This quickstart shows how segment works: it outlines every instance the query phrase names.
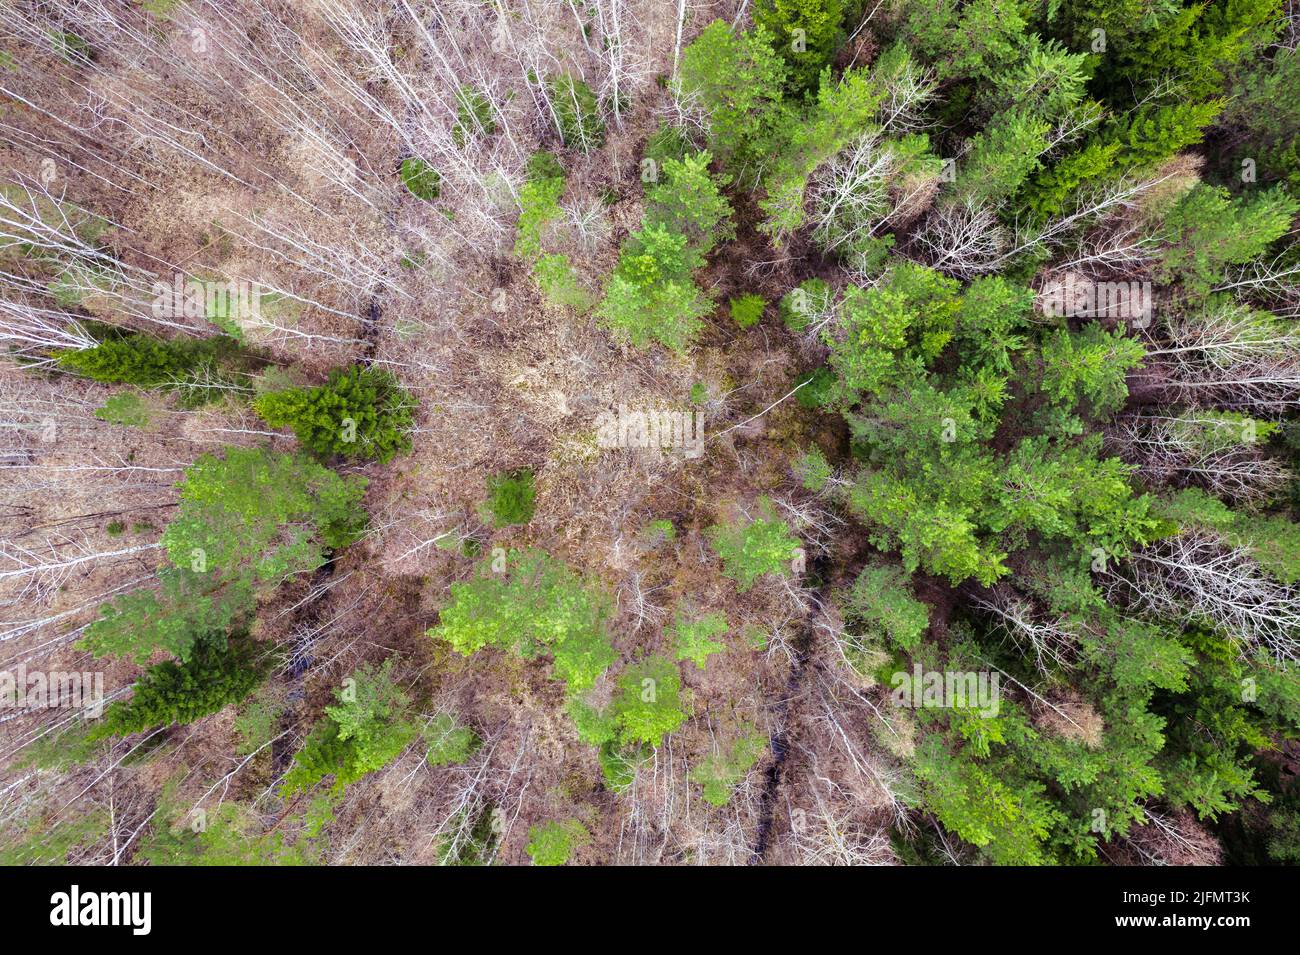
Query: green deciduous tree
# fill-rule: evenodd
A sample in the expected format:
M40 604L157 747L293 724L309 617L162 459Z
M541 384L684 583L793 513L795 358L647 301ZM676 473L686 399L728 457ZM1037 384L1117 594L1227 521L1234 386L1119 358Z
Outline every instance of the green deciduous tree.
M605 297L596 311L605 325L638 347L644 347L655 341L676 352L685 352L702 326L700 319L712 310L712 304L694 283L691 273L703 263L699 254L690 247L688 238L663 226L648 226L631 236L624 246L616 269L606 285Z
M878 393L885 384L908 378L938 356L952 336L961 307L959 283L923 266L903 261L894 268L887 281L873 289L848 288L842 306L841 333L827 332L825 337L832 350L831 364L845 386L855 391Z
M732 211L730 203L720 190L728 181L726 177L713 176L707 171L712 158L708 151L685 154L680 160L670 158L663 160L660 181L646 191L647 209L643 222L645 226L662 226L674 233L686 236L689 244L700 256L707 255L717 243L731 238L735 234L728 220Z
M360 502L367 480L358 476L342 477L304 456L230 447L220 455L203 455L187 470L178 511L161 539L173 564L202 573L213 573L228 581L244 576L260 582L276 582L291 574L311 571L323 563L328 552L356 541L367 519Z
M787 524L770 515L740 524L719 524L708 529L708 537L722 561L724 575L736 581L740 592L748 591L758 579L765 575L788 575L799 541L791 534Z
M698 619L688 619L679 610L674 625L674 641L676 660L692 660L699 669L705 668L708 657L725 649L725 645L712 638L721 636L728 631L729 625L725 614L718 613L710 614Z
M616 658L605 631L606 599L563 564L540 551L510 552L506 557L506 567L495 572L489 559L473 580L452 584L452 600L439 614L439 624L428 631L431 637L446 641L458 652L468 655L490 646L531 658L547 653L553 655L555 676L565 681L571 693L585 692Z
M566 864L574 850L590 841L590 833L576 818L563 820L552 820L540 825L532 826L529 831L529 841L525 849L535 866L557 866Z
M610 705L609 715L613 718L618 738L626 747L638 744L660 745L665 734L673 732L685 721L686 715L680 705L680 679L676 666L663 657L653 656L626 668L619 676L616 694Z

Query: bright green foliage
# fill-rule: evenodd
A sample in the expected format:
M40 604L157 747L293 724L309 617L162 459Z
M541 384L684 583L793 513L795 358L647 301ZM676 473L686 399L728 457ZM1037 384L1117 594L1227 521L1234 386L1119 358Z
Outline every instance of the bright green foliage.
M718 240L732 235L726 220L731 206L718 190L719 182L708 174L709 153L687 155L682 161L666 160L664 164L665 182L647 191L648 207L641 228L624 243L616 270L609 280L598 313L606 325L640 348L654 340L677 352L685 351L702 325L699 319L713 309L711 304L694 283L692 273L704 264L704 256Z
M1100 179L1112 168L1123 145L1118 140L1106 141L1094 138L1078 150L1067 155L1053 165L1041 169L1027 185L1024 193L1026 203L1040 221L1062 214L1069 201L1084 183Z
M226 802L211 810L204 810L202 827L197 826L192 813L184 815L175 826L157 825L151 835L141 846L136 858L155 866L283 866L308 865L316 861L304 845L285 845L283 836L279 832L262 833L254 812L238 803Z
M754 8L754 24L763 28L770 37L773 48L787 63L789 70L787 81L792 91L801 92L814 88L823 69L829 65L841 36L840 25L844 15L844 0L756 0Z
M647 207L643 222L644 226L663 226L673 233L685 235L690 246L701 256L708 254L718 242L733 238L734 232L728 221L732 211L730 203L719 190L729 182L726 176L712 176L707 170L712 158L708 152L687 153L681 160L665 159L662 164L662 181L646 191Z
M666 519L656 519L647 523L641 532L641 538L646 547L656 547L663 543L673 542L676 538L677 532L672 520Z
M1141 342L1124 334L1121 328L1108 330L1098 323L1088 323L1078 333L1058 328L1044 344L1042 351L1044 370L1043 390L1055 401L1073 405L1085 400L1093 413L1100 416L1112 413L1122 406L1128 394L1126 379L1127 372L1141 365L1145 350Z
M896 565L882 564L864 568L845 597L844 606L846 614L867 627L880 630L898 647L906 651L914 649L929 626L929 607L913 597L906 575Z
M1208 292L1216 281L1221 280L1229 266L1245 263L1257 257L1289 230L1291 221L1300 209L1300 199L1290 197L1279 187L1267 190L1249 198L1233 200L1224 188L1197 184L1166 214L1165 225L1175 238L1162 252L1158 273L1165 282L1178 277L1190 291Z
M366 458L385 463L397 454L409 452L411 445L410 431L414 428L413 401L391 372L382 369L353 367L331 371L328 383L316 388L297 388L265 393L255 399L254 408L272 427L291 427L303 446L320 455L339 455L346 458Z
M608 609L605 598L564 565L540 551L509 552L503 572L494 572L489 560L473 580L451 584L452 600L440 613L439 624L429 630L429 636L446 641L458 652L468 656L490 645L530 659L549 652L553 655L555 676L565 681L573 694L588 689L616 658L604 628Z
M679 610L674 625L674 640L676 660L692 660L699 669L705 669L708 657L725 649L725 645L713 639L726 633L729 627L725 614L719 613L710 614L695 620L687 619Z
M286 798L311 787L329 775L335 775L334 789L339 790L389 764L420 734L409 713L410 697L393 681L391 657L378 667L365 664L353 673L335 693L338 704L325 709L325 717L318 722L284 778L281 792Z
M1012 370L1012 358L1027 346L1028 340L1024 331L1032 315L1034 299L1033 291L1027 287L1009 282L1000 277L989 277L976 280L967 287L958 318L956 336L963 359L1001 374L1009 374Z
M619 677L616 694L610 705L609 715L613 718L619 739L625 747L641 743L657 747L665 734L675 731L687 719L680 702L680 678L675 665L663 657L653 656L627 668Z
M1162 773L1167 798L1172 804L1192 808L1201 818L1213 820L1221 813L1236 811L1247 799L1262 796L1251 760L1254 753L1275 748L1277 738L1294 738L1300 730L1300 687L1292 667L1282 666L1265 656L1257 660L1243 660L1230 637L1217 635L1191 626L1182 632L1182 643L1194 653L1195 665L1190 671L1185 692L1157 701L1158 711L1168 715L1168 743L1157 764Z
M731 317L742 329L751 327L759 322L766 307L766 301L762 296L754 294L746 294L736 298L732 298L729 303Z
M829 75L824 76L815 101L802 121L790 123L791 130L786 140L776 152L771 172L763 177L767 196L759 204L768 217L760 228L772 237L778 246L802 226L804 219L805 195L809 178L817 168L874 126L884 93L880 85L874 82L865 70L855 69L845 73L838 82L832 82Z
M825 333L832 352L830 363L848 389L877 393L886 385L911 376L939 355L952 336L961 307L959 283L923 266L904 261L895 267L888 281L871 290L849 287L843 301L842 337Z
M972 203L986 202L999 203L1013 195L1040 165L1040 156L1046 147L1050 124L1045 120L1032 117L1014 109L994 117L987 128L973 138L970 149L958 173L957 184L960 196Z
M925 803L943 825L971 844L985 849L995 864L1014 865L1039 865L1049 860L1042 845L1060 814L1042 797L1046 787L1035 783L1015 784L976 761L953 756L946 752L941 741L932 735L918 749L914 770L921 783Z
M1148 167L1157 165L1186 147L1201 142L1204 128L1212 123L1222 108L1222 101L1215 100L1203 103L1176 103L1161 107L1148 106L1140 108L1130 117L1118 122L1108 135L1121 142L1120 161L1132 167Z
M586 83L571 74L562 74L551 78L547 85L552 110L562 141L566 147L587 153L599 148L604 143L605 127L595 95Z
M697 251L691 248L687 236L674 232L663 226L647 226L630 237L623 247L617 268L607 283L604 299L596 311L607 327L628 339L635 347L645 347L653 340L676 352L684 352L702 326L700 319L712 310L712 305L693 281L692 272L704 263Z
M490 476L487 482L487 495L486 507L492 518L493 524L498 528L513 525L525 525L532 519L535 503L534 473L528 469L517 469Z
M781 96L786 73L783 61L773 51L770 35L760 27L749 33L736 34L725 22L716 19L684 50L677 79L680 98L699 107L705 116L710 152L743 182L752 182L757 169L763 165L772 143L783 138Z
M768 741L763 735L752 729L747 728L742 730L727 749L713 752L690 772L691 781L701 785L703 799L714 806L721 807L728 803L736 786L740 784L768 749Z
M231 447L220 457L204 454L187 470L177 513L161 539L173 564L202 573L215 573L228 582L247 575L255 581L276 582L290 574L309 572L323 564L327 552L355 542L367 520L360 503L367 481L359 476L341 477L307 457Z
M113 703L106 711L104 721L96 732L100 735L125 735L159 727L190 723L247 697L263 680L270 667L271 656L253 642L243 638L227 638L222 634L210 639L198 638L185 662L164 661L149 668L136 685L131 700Z
M525 849L535 866L558 866L567 863L574 849L590 842L590 832L576 819L550 820L539 826L532 826L529 831L529 841Z
M723 562L723 574L737 583L739 592L748 591L759 577L770 574L788 576L799 540L791 535L789 528L784 521L761 517L742 525L716 525L708 529L709 539Z
M732 238L735 233L728 220L732 212L731 204L719 190L729 182L725 175L710 175L707 168L713 158L706 152L692 152L682 156L681 160L667 159L663 161L662 182L646 191L646 207L645 226L666 226L668 230L684 235L692 247L701 255L707 255L716 244Z
M906 571L911 572L923 565L931 573L947 577L954 585L972 577L987 586L1009 571L1004 562L1007 555L995 542L981 540L973 508L960 499L948 500L922 480L877 472L862 474L852 490L850 500L853 510L874 529L872 541L879 549L900 549Z
M534 264L533 273L539 288L546 300L554 305L576 309L580 312L586 312L595 304L594 297L579 281L577 271L571 264L567 256L560 254L547 254L540 257Z
M400 178L407 189L416 197L425 201L433 201L439 197L441 189L441 176L435 168L423 159L418 157L408 157L402 161L400 168Z
M566 185L563 171L550 153L538 152L530 160L530 175L521 188L519 196L521 211L517 226L517 235L514 251L515 255L527 261L533 261L542 255L545 225L560 216L559 198L563 195ZM549 158L544 160L537 159L544 156Z
M122 426L142 428L149 428L152 424L155 411L141 395L130 392L122 392L109 397L101 407L95 410L94 414L97 419Z
M188 662L199 642L224 647L225 633L242 629L251 618L259 587L296 573L311 572L323 563L328 552L353 542L365 526L366 516L360 505L365 486L364 478L343 478L307 458L253 449L227 448L222 458L204 454L186 472L179 509L161 537L170 562L158 571L158 590L139 589L107 602L78 645L98 656L122 656L144 663L159 649Z
M578 737L586 744L597 747L603 747L613 742L618 734L617 724L611 714L596 708L577 696L571 696L567 704L566 708L574 724Z
M481 741L478 735L472 728L459 724L451 714L441 713L434 717L425 727L422 732L423 737L429 748L427 758L428 765L436 767L463 763L480 747Z
M96 657L113 656L128 658L143 665L159 648L182 660L188 659L199 640L224 640L224 634L246 622L253 609L255 598L249 579L239 577L229 580L179 567L164 566L158 572L159 590L141 589L130 592L102 605L99 618L90 625L78 646L92 652Z
M981 108L992 116L987 125L995 126L1011 109L1028 118L1055 121L1083 105L1088 72L1086 53L1071 52L1055 40L1042 41L1036 34L1026 34L1017 57L980 89L979 99ZM1099 112L1100 106L1082 106L1088 112Z
M1023 547L1031 533L1044 538L1064 538L1086 548L1099 547L1113 557L1124 557L1132 543L1147 544L1156 538L1160 524L1150 512L1150 499L1133 496L1130 479L1134 469L1115 458L1099 458L1101 436L1091 435L1077 443L1054 445L1045 435L1023 439L1003 463L995 497L985 515L986 525L1012 543Z
M474 87L462 84L456 91L456 122L452 132L456 145L463 145L472 139L489 137L496 132L495 112L492 103L485 93Z

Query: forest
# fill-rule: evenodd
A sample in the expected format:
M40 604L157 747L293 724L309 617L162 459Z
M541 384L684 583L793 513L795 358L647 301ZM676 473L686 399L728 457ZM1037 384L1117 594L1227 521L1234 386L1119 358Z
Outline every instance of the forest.
M1283 0L0 0L0 865L529 865L1250 866L1300 863L1300 3Z

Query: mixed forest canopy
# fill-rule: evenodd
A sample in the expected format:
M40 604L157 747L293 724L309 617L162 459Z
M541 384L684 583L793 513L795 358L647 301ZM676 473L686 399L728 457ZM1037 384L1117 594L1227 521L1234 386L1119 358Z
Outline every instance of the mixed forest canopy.
M320 0L286 4L233 0L0 1L0 397L6 437L0 456L0 861L13 864L1267 864L1300 862L1300 59L1300 7L1289 0L747 0Z

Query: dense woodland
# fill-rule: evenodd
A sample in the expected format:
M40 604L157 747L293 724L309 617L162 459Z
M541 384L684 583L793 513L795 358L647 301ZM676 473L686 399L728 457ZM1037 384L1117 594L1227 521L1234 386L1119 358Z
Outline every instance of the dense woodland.
M1265 0L0 0L0 672L103 674L102 708L53 690L40 703L11 679L0 705L0 861L9 864L1263 864L1300 862L1300 245L1300 6ZM933 693L923 674L977 678L980 694Z

